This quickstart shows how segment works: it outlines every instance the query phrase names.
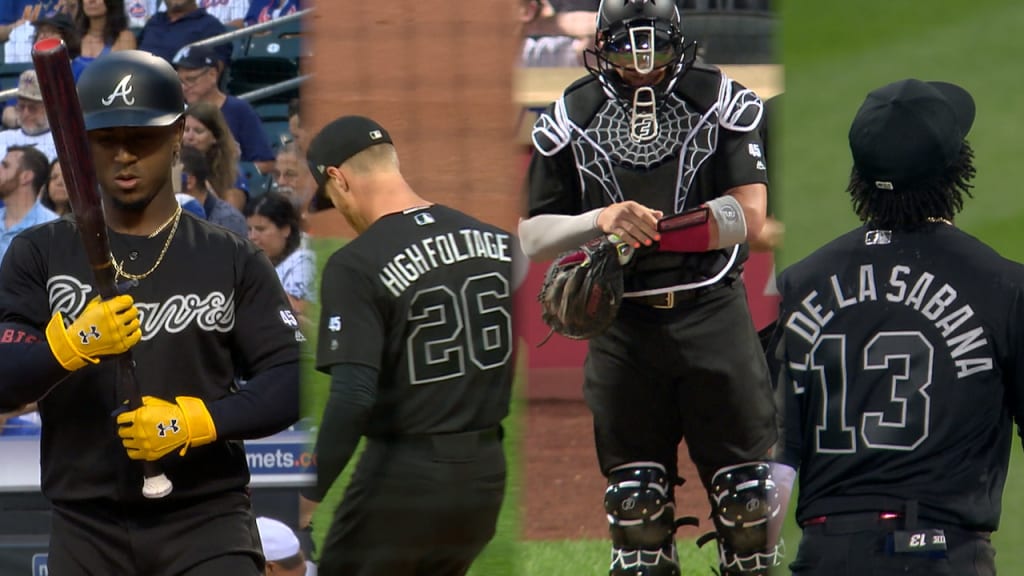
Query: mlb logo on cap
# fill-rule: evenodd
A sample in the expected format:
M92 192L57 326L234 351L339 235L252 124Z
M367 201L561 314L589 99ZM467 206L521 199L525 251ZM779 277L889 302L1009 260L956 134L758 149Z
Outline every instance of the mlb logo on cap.
M379 130L373 130L369 132L369 137L374 140L378 140L382 138L383 136L382 132Z

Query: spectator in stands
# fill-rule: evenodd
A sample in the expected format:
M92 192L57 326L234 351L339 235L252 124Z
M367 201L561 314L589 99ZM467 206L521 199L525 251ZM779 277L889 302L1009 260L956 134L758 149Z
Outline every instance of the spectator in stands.
M129 29L136 30L141 30L152 15L156 14L158 5L162 4L162 0L126 0L125 5L125 13Z
M30 23L39 17L43 9L43 3L20 0L8 0L0 3L0 44L5 44L3 48L4 62L9 64L16 63L30 62L30 46L28 42L32 35Z
M219 108L213 104L205 102L198 102L186 109L186 117L183 144L195 148L204 153L210 168L209 181L219 196L240 211L244 209L249 197L248 186L244 177L240 175L238 164L239 160L239 147Z
M125 11L124 0L82 0L79 10L75 17L75 25L81 37L81 53L78 59L81 65L87 65L97 58L112 51L136 49L136 39L134 33L129 30Z
M56 158L56 152L37 79L36 72L32 70L26 70L20 75L17 90L16 114L19 127L0 131L0 154L15 145L36 147L50 161Z
M304 246L300 215L288 197L276 192L269 192L250 203L246 211L249 239L267 255L276 270L294 311L300 321L300 326L312 327L305 315L308 304L315 300L315 254Z
M274 155L260 119L250 104L234 96L223 93L219 85L219 80L225 64L210 47L199 46L184 49L174 59L173 63L177 70L182 83L186 102L190 107L200 102L207 102L218 107L240 148L241 160L245 162L253 162L262 173L269 173L273 168Z
M277 191L289 199L298 211L301 217L305 217L309 205L317 186L304 156L295 142L288 142L280 148L276 158L274 176Z
M41 17L32 23L35 29L35 34L32 39L32 43L49 38L57 38L62 39L72 60L72 70L75 81L87 63L80 59L81 51L81 36L74 22L70 16L60 11L51 15Z
M49 176L49 162L43 154L31 146L13 146L8 148L6 154L0 162L0 200L4 201L0 209L0 261L14 237L24 229L55 219L59 216L41 204L39 200L39 193Z
M139 49L150 52L171 62L181 49L193 43L226 33L226 28L222 22L198 6L196 0L165 0L166 11L157 13L151 16L140 33ZM214 49L219 55L218 59L225 62L230 61L233 44L229 42L218 46Z
M316 576L317 568L313 563L306 560L298 539L293 530L282 522L266 517L258 517L256 521L266 562L265 572L266 576Z
M303 156L308 148L309 138L310 137L308 129L301 123L301 104L299 98L295 98L289 101L288 108L288 128L294 142Z
M245 23L245 17L249 9L249 0L200 0L199 5L203 8L211 15L219 19L226 27L234 29L241 28Z
M71 212L70 199L67 192L66 184L62 175L62 169L58 160L54 160L50 163L48 180L40 192L40 202L47 208L59 216L62 216Z
M291 14L301 9L300 0L251 0L248 11L245 17L245 25L249 26L270 21L277 18Z
M209 165L204 154L195 148L189 146L185 146L181 149L180 156L182 179L181 191L193 197L201 204L206 214L206 220L229 229L244 238L248 236L248 228L245 218L240 211L217 196L208 182L210 171Z
M521 34L523 39L521 66L536 67L581 66L584 51L592 45L594 38L594 27L601 0L521 0L520 5Z

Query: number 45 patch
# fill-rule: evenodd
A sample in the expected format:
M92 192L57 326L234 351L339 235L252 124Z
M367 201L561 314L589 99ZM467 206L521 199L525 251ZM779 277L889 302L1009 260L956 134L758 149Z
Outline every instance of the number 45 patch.
M293 327L298 327L298 322L294 315L291 311L287 310L281 310L280 315L282 322L288 326Z

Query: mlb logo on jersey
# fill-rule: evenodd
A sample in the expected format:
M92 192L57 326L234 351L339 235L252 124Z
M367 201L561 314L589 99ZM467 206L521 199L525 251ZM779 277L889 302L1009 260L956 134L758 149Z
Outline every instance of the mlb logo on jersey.
M427 213L419 213L414 216L414 220L418 226L424 226L429 225L435 223L435 220L431 214Z

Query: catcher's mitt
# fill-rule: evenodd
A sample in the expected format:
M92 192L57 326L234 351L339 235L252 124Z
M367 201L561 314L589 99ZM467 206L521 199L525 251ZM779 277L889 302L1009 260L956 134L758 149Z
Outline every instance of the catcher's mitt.
M608 235L591 240L576 250L565 253L556 258L548 270L538 298L541 304L543 320L552 330L572 339L588 339L604 332L615 318L621 303L623 289L623 268L633 257L633 248L615 235ZM538 345L543 345L547 338Z

